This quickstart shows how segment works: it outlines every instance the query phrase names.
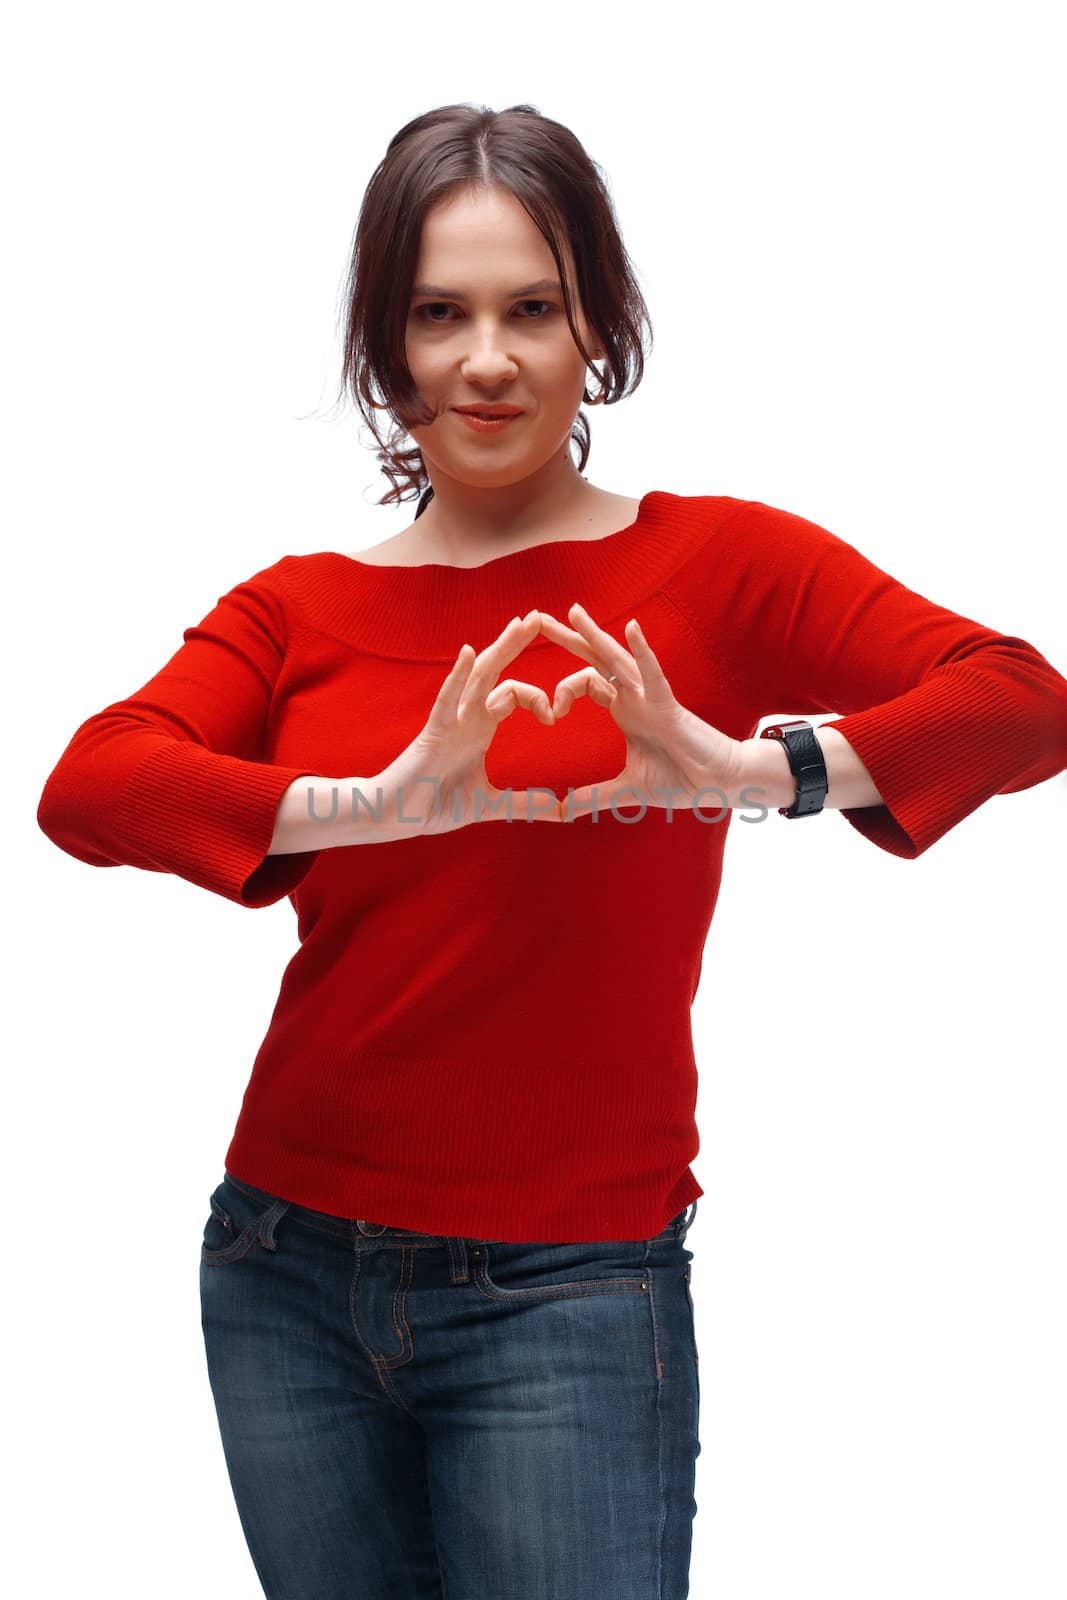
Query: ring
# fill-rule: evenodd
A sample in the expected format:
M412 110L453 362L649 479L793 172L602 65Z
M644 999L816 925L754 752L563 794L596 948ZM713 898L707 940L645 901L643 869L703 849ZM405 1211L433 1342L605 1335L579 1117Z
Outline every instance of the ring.
M616 673L613 672L606 676L606 682L610 684L615 681L617 677Z

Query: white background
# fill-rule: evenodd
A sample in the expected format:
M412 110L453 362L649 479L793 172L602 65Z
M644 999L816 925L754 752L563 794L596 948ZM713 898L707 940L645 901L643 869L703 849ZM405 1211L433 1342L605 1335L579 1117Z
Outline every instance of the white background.
M374 545L409 523L414 507L377 508L386 487L353 412L325 419L339 383L341 286L360 198L390 138L406 120L440 103L532 104L572 128L604 170L656 329L645 382L625 405L591 409L590 482L635 497L650 489L756 498L821 522L929 599L1035 645L1065 673L1063 70L1055 6L927 4L515 8L36 5L8 23L1 103L7 156L4 272L7 728L10 865L5 1162L8 1494L2 1580L22 1600L100 1590L114 1600L252 1600L260 1593L231 1497L204 1364L198 1294L200 1231L296 928L289 902L253 914L174 877L88 867L56 850L34 823L42 784L80 722L146 682L223 592L283 554ZM691 1593L698 1600L1061 1600L1066 1591L1063 913L1067 773L1022 794L995 797L913 863L882 853L839 817L733 828L694 1021L701 1072L698 1216L689 1237L703 1382Z

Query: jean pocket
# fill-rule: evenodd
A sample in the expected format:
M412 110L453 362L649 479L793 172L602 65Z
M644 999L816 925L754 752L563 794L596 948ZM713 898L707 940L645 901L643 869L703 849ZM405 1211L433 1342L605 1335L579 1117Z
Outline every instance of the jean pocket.
M203 1229L201 1263L212 1265L224 1265L244 1258L257 1242L270 1251L278 1249L273 1230L291 1203L265 1192L238 1185L227 1174L210 1197L208 1218Z
M648 1294L648 1273L643 1268L644 1244L516 1244L479 1242L468 1249L472 1282L487 1298L516 1304L595 1295Z

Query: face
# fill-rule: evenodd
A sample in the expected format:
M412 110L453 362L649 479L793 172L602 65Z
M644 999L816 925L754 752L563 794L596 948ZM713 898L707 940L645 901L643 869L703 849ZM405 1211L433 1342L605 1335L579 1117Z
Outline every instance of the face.
M520 481L569 448L571 430L587 384L595 391L596 381L572 338L558 287L530 287L559 277L549 246L523 207L507 189L458 192L426 213L406 330L406 357L417 386L436 414L434 422L409 427L432 478L447 477L472 487L502 487ZM501 427L484 431L470 427L453 407L498 402L520 406L523 414ZM575 321L591 354L599 347L578 302L570 254L564 256Z

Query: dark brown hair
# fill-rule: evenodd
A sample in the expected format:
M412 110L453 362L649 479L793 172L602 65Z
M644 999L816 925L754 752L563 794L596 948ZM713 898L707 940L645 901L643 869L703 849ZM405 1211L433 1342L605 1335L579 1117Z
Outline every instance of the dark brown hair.
M648 311L618 229L613 205L600 169L569 129L525 103L499 111L469 104L449 104L413 118L393 136L366 189L356 227L345 292L344 355L340 398L349 391L378 444L376 455L392 485L378 505L420 497L416 517L424 511L433 495L418 446L400 450L404 418L425 426L435 415L417 390L405 356L405 333L424 217L432 206L459 189L504 186L520 201L549 244L560 275L566 317L574 340L590 367L591 357L578 337L559 240L570 243L579 298L606 364L597 397L583 390L584 402L611 404L633 392L644 374L643 328L653 337ZM579 472L587 465L590 442L588 418L579 410L571 435L579 443ZM374 418L377 411L388 411L397 427L384 440Z

